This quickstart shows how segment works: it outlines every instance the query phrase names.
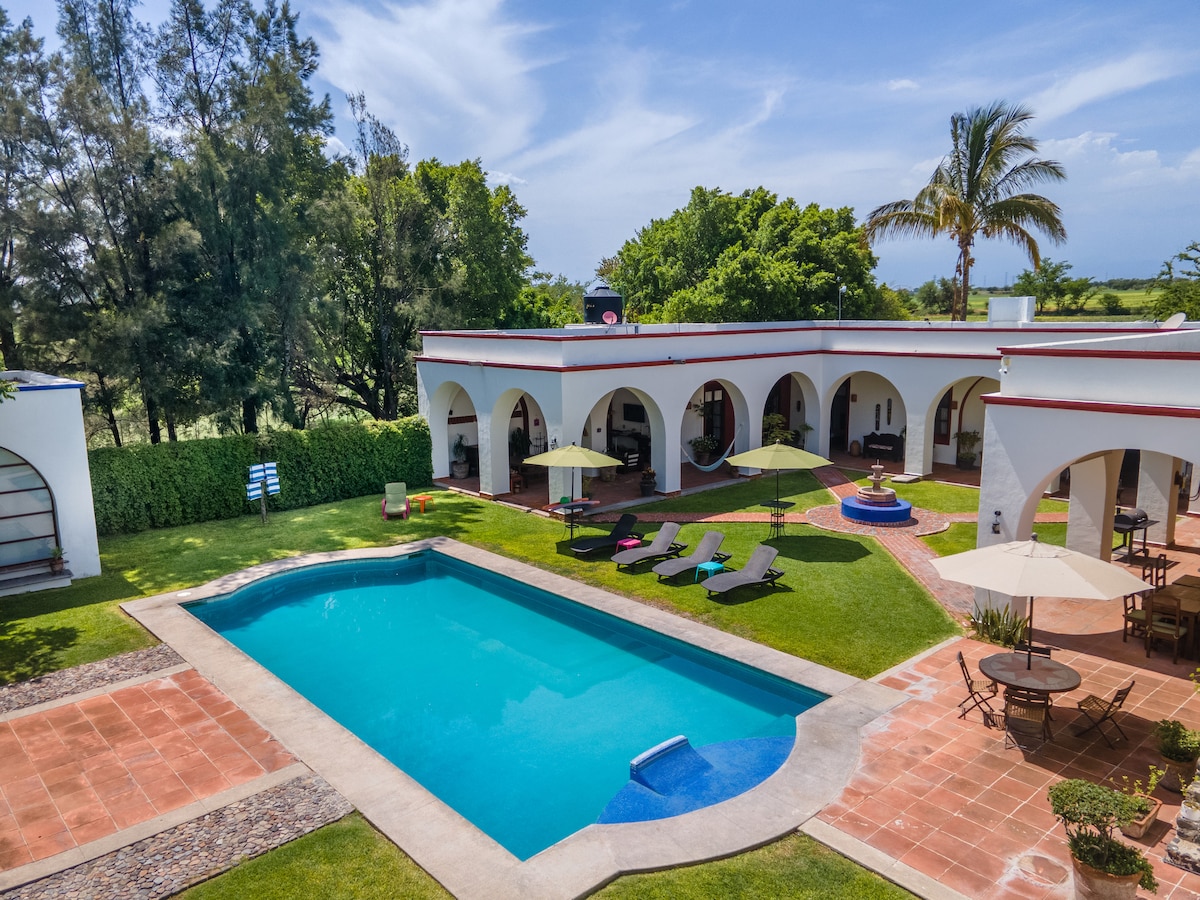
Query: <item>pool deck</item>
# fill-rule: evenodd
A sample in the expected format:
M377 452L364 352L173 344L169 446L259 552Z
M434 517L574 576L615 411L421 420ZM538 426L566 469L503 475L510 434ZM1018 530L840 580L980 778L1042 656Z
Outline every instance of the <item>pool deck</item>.
M1197 663L1159 653L1146 658L1140 642L1121 642L1121 604L1038 599L1038 639L1084 676L1081 687L1055 701L1054 743L1005 750L1003 733L984 724L977 713L957 718L963 690L954 655L961 650L972 666L996 648L965 638L953 639L865 683L632 601L565 581L590 602L671 634L823 690L834 697L798 718L798 745L782 770L744 796L673 820L587 828L526 862L519 861L178 607L178 603L228 591L252 577L332 557L318 556L270 563L196 589L133 602L126 606L183 655L186 663L0 715L0 894L4 897L66 896L35 881L95 859L99 865L146 836L187 827L315 771L458 897L575 897L619 874L723 856L799 829L929 900L1036 898L1063 900L1071 896L1071 875L1061 828L1049 813L1045 789L1061 777L1142 777L1154 757L1149 731L1160 717L1200 720L1200 705L1188 676ZM1138 843L1153 861L1163 900L1200 897L1200 877L1163 863L1180 797L1158 790L1165 803L1157 825ZM1090 692L1107 696L1132 677L1138 684L1118 720L1130 737L1111 750L1095 734L1077 737L1075 702ZM922 543L899 531L880 539L951 610L963 599L932 579ZM190 794L152 800L154 767L119 748L145 740ZM437 540L412 546L458 547L465 556L510 574L526 568L451 541ZM1200 552L1172 550L1170 578L1200 572ZM223 730L262 770L225 771L238 752L216 736ZM146 802L133 814L108 805L108 797L140 791ZM556 592L565 580L534 569L533 582ZM1185 520L1186 540L1196 547L1200 520ZM160 750L187 737L195 751ZM372 558L398 551L393 548L351 553Z

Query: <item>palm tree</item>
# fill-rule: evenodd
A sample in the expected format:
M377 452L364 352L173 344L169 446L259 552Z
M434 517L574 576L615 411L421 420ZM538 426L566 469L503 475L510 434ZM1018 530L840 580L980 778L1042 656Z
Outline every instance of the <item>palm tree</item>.
M1035 270L1040 264L1039 248L1029 229L1039 229L1057 245L1067 238L1057 205L1041 195L1021 192L1040 182L1065 179L1065 172L1058 162L1027 157L1035 153L1039 142L1024 133L1025 124L1033 117L1027 107L998 102L951 116L952 151L938 166L927 185L911 200L899 200L873 209L864 227L864 239L913 236L932 237L948 233L958 246L955 299L951 313L953 320L966 320L973 246L978 236L1004 238L1024 248Z

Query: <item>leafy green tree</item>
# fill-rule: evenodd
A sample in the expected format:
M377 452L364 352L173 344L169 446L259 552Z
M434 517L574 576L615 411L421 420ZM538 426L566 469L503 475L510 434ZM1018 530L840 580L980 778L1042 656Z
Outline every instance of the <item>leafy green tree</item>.
M619 250L615 263L603 263L614 287L625 297L627 315L646 321L771 321L835 317L840 306L844 318L860 318L875 307L878 292L871 271L875 259L863 246L851 209L820 209L815 203L801 208L791 197L783 201L761 187L734 195L715 189L696 187L687 206L665 219L654 220Z
M583 323L583 299L588 286L579 282L571 282L561 275L551 279L549 275L536 272L529 284L523 287L517 301L501 315L495 325L505 329L556 328L571 324Z
M262 408L272 403L287 421L298 422L289 380L297 357L311 275L311 245L322 227L318 211L335 175L322 150L333 123L328 98L315 100L307 83L316 72L318 52L314 41L297 35L297 18L288 5L267 0L260 12L240 0L221 0L209 11L197 0L173 0L171 14L156 38L158 91L175 133L181 173L178 201L193 233L179 237L188 246L193 272L178 300L188 310L190 352L186 360L200 392L221 411L240 408L240 418L227 424L255 433Z
M151 439L158 440L161 405L168 379L170 342L162 308L163 256L159 239L172 216L170 167L152 133L150 106L140 87L147 60L145 31L132 17L133 0L61 0L59 30L64 50L47 60L28 52L21 74L26 201L19 216L24 259L21 304L24 338L40 346L40 354L87 381L89 398L104 412L115 443L121 443L115 412L127 387L136 393L146 413Z
M524 271L529 262L524 250L526 238L517 223L524 212L506 187L489 189L478 161L449 166L430 159L410 168L405 146L367 110L362 95L350 98L357 125L354 158L348 162L354 170L339 201L329 206L331 226L325 236L319 269L322 289L310 312L308 349L295 368L297 381L310 396L336 402L379 419L393 419L416 411L416 375L412 360L422 328L489 327L518 314Z
M945 277L936 280L932 279L924 283L917 289L914 299L921 309L930 314L946 315L952 312L956 295L956 282Z
M956 296L951 319L966 320L974 244L978 238L1003 238L1023 248L1036 269L1041 255L1031 230L1041 231L1055 244L1066 239L1058 206L1043 196L1025 191L1035 184L1064 179L1066 174L1059 163L1032 157L1039 143L1023 131L1033 115L1027 108L998 101L987 107L974 108L951 116L952 152L939 164L927 185L911 200L899 200L877 207L868 217L864 230L868 241L892 237L935 237L946 234L957 244Z
M1066 261L1054 262L1047 256L1036 269L1022 271L1013 282L1013 291L1016 296L1035 296L1037 313L1044 314L1052 302L1060 314L1070 315L1080 312L1099 289L1090 278L1072 278L1067 274L1073 267Z
M1200 242L1191 242L1185 249L1165 262L1153 290L1152 312L1160 319L1165 319L1178 312L1183 312L1192 320L1200 320Z

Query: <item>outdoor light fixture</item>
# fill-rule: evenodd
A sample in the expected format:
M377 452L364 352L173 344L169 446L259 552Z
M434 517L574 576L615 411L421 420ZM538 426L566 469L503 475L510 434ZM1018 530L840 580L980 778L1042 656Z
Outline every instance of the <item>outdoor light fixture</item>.
M1005 375L1008 373L1010 362L1011 362L1010 357L1004 356L1001 361L1001 365L999 371L1000 375Z
M994 510L994 519L991 525L991 530L993 534L1000 534L1000 524L1001 510Z

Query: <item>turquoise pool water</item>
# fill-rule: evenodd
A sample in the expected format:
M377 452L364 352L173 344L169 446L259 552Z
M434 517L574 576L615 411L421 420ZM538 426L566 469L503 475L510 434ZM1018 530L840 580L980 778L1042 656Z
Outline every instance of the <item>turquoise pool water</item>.
M314 566L260 580L224 598L188 605L188 610L343 725L518 857L525 859L596 820L606 803L627 783L631 758L674 735L686 734L694 746L758 736L793 736L796 715L826 698L820 694L439 553L426 551L405 557Z

